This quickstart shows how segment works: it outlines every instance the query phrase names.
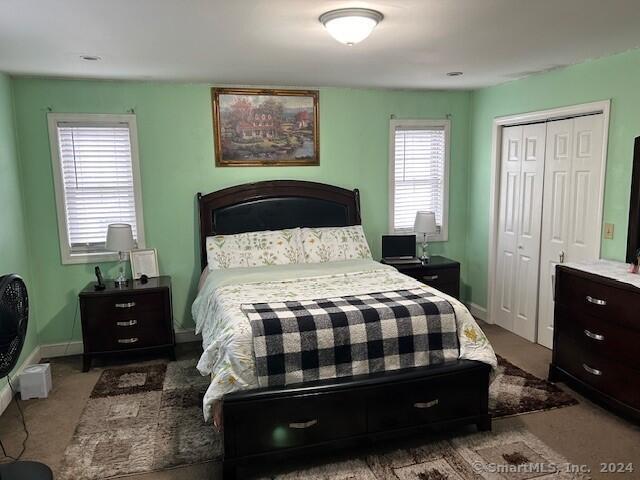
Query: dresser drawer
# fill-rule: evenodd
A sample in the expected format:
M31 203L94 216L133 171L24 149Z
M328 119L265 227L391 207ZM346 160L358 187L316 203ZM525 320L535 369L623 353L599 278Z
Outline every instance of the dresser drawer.
M473 376L462 376L452 379L435 378L404 383L382 389L369 401L368 420L368 429L373 432L397 429L452 419L481 414L483 407L486 403L486 398L482 398L482 383L487 381L486 376L480 375Z
M555 312L555 327L558 331L574 340L584 351L588 351L597 357L606 357L640 370L640 358L636 350L640 344L640 332L626 328L616 323L610 322L584 313L578 310L571 310L562 304L557 304Z
M582 343L563 333L557 332L557 343L559 348L555 353L555 362L557 366L563 369L583 382L616 399L635 408L640 408L640 371L625 364L587 350Z
M154 293L134 294L124 294L93 298L84 301L87 314L91 317L98 317L102 318L106 317L119 318L126 318L150 311L157 310L162 307L166 296L161 292Z
M231 441L234 456L281 450L343 438L366 433L366 408L353 392L304 396L292 399L284 403L275 400L268 400L234 405L232 414L225 418L225 436L229 432L234 438L243 440L237 442Z
M616 323L640 331L640 323L637 310L629 307L632 305L637 305L640 297L638 293L613 286L587 278L576 272L575 274L569 269L559 269L557 279L556 302L568 307L573 311L579 311L608 322Z

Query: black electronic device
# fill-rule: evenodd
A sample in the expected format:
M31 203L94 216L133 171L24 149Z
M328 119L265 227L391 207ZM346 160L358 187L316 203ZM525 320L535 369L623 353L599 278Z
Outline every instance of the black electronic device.
M415 263L419 265L420 261L416 256L416 235L382 235L382 256L386 263L407 264Z
M95 266L95 274L97 281L97 282L94 287L95 291L101 291L106 289L106 285L104 283L103 277L99 266Z

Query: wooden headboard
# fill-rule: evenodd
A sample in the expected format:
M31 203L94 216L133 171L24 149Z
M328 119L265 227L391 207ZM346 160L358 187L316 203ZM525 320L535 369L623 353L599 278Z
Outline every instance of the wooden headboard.
M197 196L200 222L200 248L202 269L207 265L206 237L220 234L233 234L253 231L276 230L299 227L355 226L361 223L359 193L357 189L351 190L315 182L288 180L277 180L252 183L231 187L204 195L198 192Z

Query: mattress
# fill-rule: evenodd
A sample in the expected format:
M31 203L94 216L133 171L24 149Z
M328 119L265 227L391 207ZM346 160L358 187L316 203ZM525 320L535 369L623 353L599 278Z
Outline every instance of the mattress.
M398 272L392 267L369 260L349 260L314 264L299 264L218 270L210 271L204 280L192 308L192 312L196 325L196 332L202 334L203 352L197 366L201 374L211 376L211 382L203 400L203 412L206 420L212 419L212 406L227 393L240 390L258 388L251 327L248 319L242 310L244 304L309 300L347 295L358 295L403 289L419 289L447 300L453 305L460 349L458 358L478 361L489 364L495 369L497 364L496 356L488 340L467 309L461 302Z

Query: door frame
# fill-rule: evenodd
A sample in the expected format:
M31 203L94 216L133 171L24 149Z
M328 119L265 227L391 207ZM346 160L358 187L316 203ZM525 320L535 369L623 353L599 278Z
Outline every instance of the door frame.
M598 216L602 232L602 227L604 212L604 192L606 176L606 167L608 155L608 143L611 99L550 109L503 116L494 118L492 132L491 175L489 221L489 237L487 299L487 323L495 324L495 292L494 283L496 272L499 209L500 187L500 180L502 132L502 128L523 124L555 120L589 114L603 114L603 150L604 158L599 193ZM600 256L602 245L602 233L598 248L598 256Z

